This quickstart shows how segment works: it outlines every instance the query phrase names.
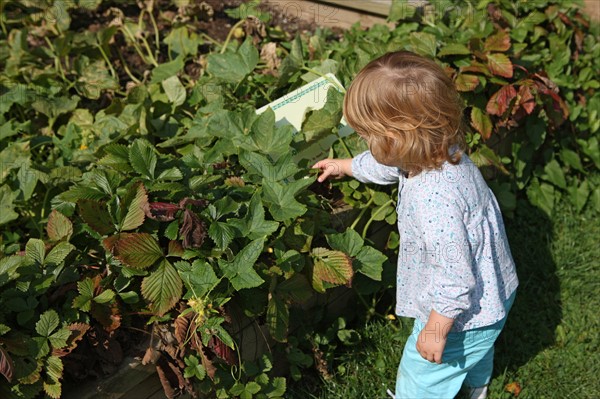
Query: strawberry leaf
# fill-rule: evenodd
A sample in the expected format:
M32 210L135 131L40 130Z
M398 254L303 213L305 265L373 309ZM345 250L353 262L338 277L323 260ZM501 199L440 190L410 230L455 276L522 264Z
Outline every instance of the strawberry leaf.
M157 260L163 256L162 250L156 240L149 233L125 233L120 235L114 247L116 257L125 264L136 269L145 269L154 264Z
M176 269L164 258L156 270L142 280L142 294L145 299L150 302L150 308L156 315L161 316L171 309L179 300L182 294L182 282Z

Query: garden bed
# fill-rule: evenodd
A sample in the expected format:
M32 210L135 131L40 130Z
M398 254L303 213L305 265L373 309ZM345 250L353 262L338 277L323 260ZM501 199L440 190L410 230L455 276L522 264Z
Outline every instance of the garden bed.
M288 385L312 370L329 378L336 349L361 341L351 322L372 317L389 304L399 239L396 229L396 188L361 185L349 180L316 185L312 162L324 156L351 157L367 148L357 135L340 135L343 89L367 62L389 50L407 49L441 62L464 96L470 157L485 170L505 212L510 215L519 199L526 199L550 214L559 195L568 198L578 210L600 206L600 189L587 182L588 170L600 168L597 75L600 47L587 19L575 8L554 2L516 3L513 9L500 2L476 9L482 19L467 18L458 5L442 15L428 14L418 7L392 7L387 25L328 30L258 3L162 0L133 3L118 0L87 2L35 2L23 0L1 4L0 61L5 67L0 73L0 352L0 396L8 398L60 397L83 379L106 379L124 358L140 357L153 366L125 368L138 376L123 379L151 389L143 395L155 395L156 382L145 379L147 368L155 367L166 396L282 398ZM344 87L328 89L322 108L307 109L299 129L277 122L272 109L257 115L259 108L332 72ZM115 389L114 395L143 391L108 379L99 389ZM302 158L303 150L335 138L330 150Z

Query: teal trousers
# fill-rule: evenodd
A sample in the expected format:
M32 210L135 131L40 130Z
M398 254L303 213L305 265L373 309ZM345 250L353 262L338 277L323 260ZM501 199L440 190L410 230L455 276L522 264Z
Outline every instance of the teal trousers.
M432 363L421 357L416 349L417 339L424 325L421 321L415 320L412 333L405 346L398 371L395 394L395 399L453 399L460 390L463 383L469 387L479 387L489 384L492 375L494 354L494 344L506 322L506 317L492 325L476 329L448 334L446 345L442 357L442 364ZM504 303L507 315L513 304L515 293Z

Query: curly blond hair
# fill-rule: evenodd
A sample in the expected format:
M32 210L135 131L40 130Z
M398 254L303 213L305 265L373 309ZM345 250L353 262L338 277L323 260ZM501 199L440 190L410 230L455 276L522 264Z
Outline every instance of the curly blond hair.
M465 148L465 128L462 116L463 110L462 102L453 82L441 67L431 60L408 51L400 51L387 54L371 62L360 71L350 86L344 100L344 116L352 128L366 140L375 159L382 164L398 167L414 176L425 170L438 169L446 161L454 164L458 163Z

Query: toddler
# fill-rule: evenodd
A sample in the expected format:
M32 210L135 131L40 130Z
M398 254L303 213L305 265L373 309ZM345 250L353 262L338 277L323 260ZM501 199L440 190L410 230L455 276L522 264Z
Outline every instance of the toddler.
M352 176L363 183L394 184L399 185L397 211L400 240L397 274L397 315L415 318L413 331L406 344L399 367L394 398L399 399L453 399L463 384L469 389L471 398L485 398L493 367L494 343L503 327L514 298L518 282L498 203L479 171L466 154L465 127L462 118L462 103L452 81L440 66L431 60L409 52L402 51L387 54L369 63L357 76L349 88L344 101L344 116L357 133L368 142L369 150L351 159L324 159L313 165L323 171L317 181L322 182L329 177Z

